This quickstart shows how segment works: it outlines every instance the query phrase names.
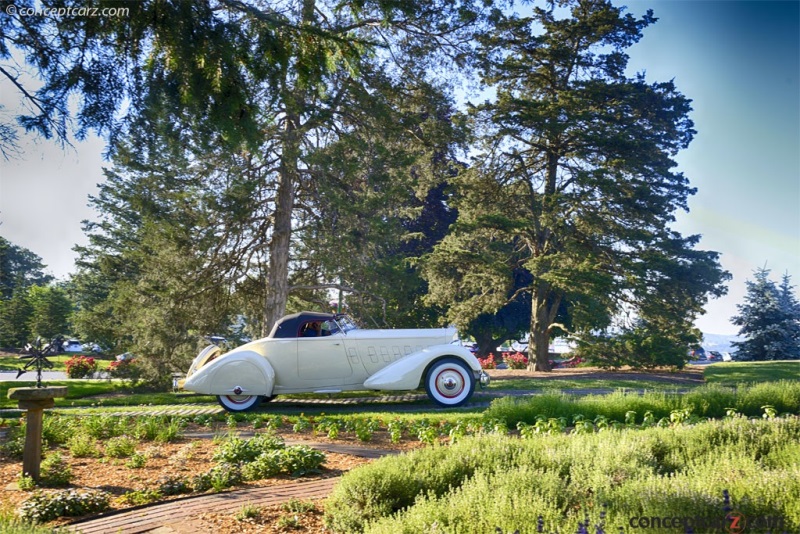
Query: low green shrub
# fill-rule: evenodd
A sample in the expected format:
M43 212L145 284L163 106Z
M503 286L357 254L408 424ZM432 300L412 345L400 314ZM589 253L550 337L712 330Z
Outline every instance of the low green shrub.
M303 514L309 512L316 511L316 504L312 501L306 501L300 500L296 498L292 498L286 502L281 505L281 509L286 512Z
M162 416L146 416L138 419L135 424L132 433L136 438L161 443L173 442L181 438L185 423L182 418L178 417Z
M97 439L103 440L124 435L128 432L128 419L123 417L118 417L110 415L93 415L81 419L79 431Z
M36 488L36 481L25 473L19 475L17 484L20 490L25 491L30 491Z
M57 450L49 455L40 463L40 473L39 484L46 487L59 487L68 485L72 479L72 472L69 464L61 455Z
M187 477L179 476L166 476L161 478L157 481L158 485L158 491L164 495L168 496L189 493L192 491L191 482Z
M46 492L39 490L19 505L17 513L22 520L32 523L43 523L61 517L75 517L103 512L109 508L110 494L99 490L84 490L67 489Z
M281 449L268 450L264 452L251 462L245 464L242 468L242 474L245 480L258 480L282 474L286 474L296 477L318 472L325 459L324 453L306 446L294 446Z
M72 457L78 458L101 457L101 452L99 448L98 440L86 434L76 433L69 438L66 445Z
M42 438L44 442L51 446L65 445L71 437L75 434L75 427L74 420L70 418L55 416L48 416L43 419L42 426Z
M403 455L385 458L349 472L334 489L326 504L327 525L337 531L349 532L361 530L367 521L392 514L413 504L419 494L441 495L456 487L480 469L489 469L499 457L513 462L517 456L522 442L518 440L498 441L496 437L481 436L470 440L463 440L449 447L437 447L413 451Z
M137 441L131 437L125 436L118 436L108 440L105 445L105 455L112 458L127 458L133 455L136 449Z
M626 528L631 517L699 517L722 522L731 508L751 519L770 518L783 523L779 531L800 532L800 469L796 460L800 454L800 418L753 420L740 418L671 427L572 434L560 432L528 439L493 435L465 438L448 447L428 448L397 457L387 457L347 473L326 502L326 525L338 532L457 532L532 531L541 519L546 531L576 532L590 514L593 525L602 520L610 533L621 527Z
M192 478L191 483L193 491L202 492L212 489L216 491L220 491L236 485L242 482L243 478L239 466L223 463L211 468L207 472L199 474Z
M284 448L284 442L281 438L271 433L266 432L257 434L252 438L248 439L243 439L235 435L230 435L224 439L214 452L213 460L236 465L251 462L257 458L263 453L274 450Z
M60 528L54 529L50 527L41 526L24 522L18 518L10 517L0 516L0 531L4 534L65 534L69 531Z
M23 456L25 440L25 431L24 426L19 426L10 428L5 440L0 445L0 452L3 455L13 459L21 460Z
M145 489L140 490L129 491L122 495L122 500L129 505L136 506L147 504L161 500L164 497L158 489L153 490Z
M578 396L555 392L523 398L515 397L506 397L494 400L484 414L484 418L505 420L510 428L521 422L534 425L539 417L572 419L578 413L586 419L594 419L601 415L609 421L644 423L644 415L649 412L656 421L685 413L700 418L725 418L730 408L747 417L761 417L767 404L774 407L777 413L800 414L800 382L789 381L739 386L737 390L713 384L696 388L684 394L671 394L663 392L629 393L620 390L608 395L594 395ZM630 411L636 414L631 418Z
M146 466L147 460L147 456L141 453L135 452L130 457L126 463L125 462L126 467L133 469L140 469Z
M256 506L249 504L245 504L235 513L234 518L238 521L244 521L250 519L254 519L260 516L260 509Z

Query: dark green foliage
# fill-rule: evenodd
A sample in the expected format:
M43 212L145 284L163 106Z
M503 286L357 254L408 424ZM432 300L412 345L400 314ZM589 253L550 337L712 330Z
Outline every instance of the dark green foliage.
M49 492L38 491L21 503L18 509L18 514L23 520L34 523L43 523L61 517L74 517L100 513L108 509L110 503L111 495L106 492L98 490L81 490L69 489Z
M32 312L32 307L28 298L28 289L18 286L13 291L11 298L6 300L0 300L0 345L7 347L22 347L31 340L30 323L30 319Z
M741 327L739 333L746 340L733 343L737 359L758 361L790 359L800 359L800 308L788 275L784 275L780 288L769 278L769 270L765 268L755 270L754 279L746 281L747 291L744 304L738 305L739 314L731 319L734 324Z
M28 249L15 245L0 235L0 300L6 300L11 298L17 288L24 289L35 285L46 286L53 278L43 272L45 266L40 257Z
M30 328L31 334L49 340L60 334L65 334L71 331L71 315L73 311L73 305L65 290L60 287L48 287L34 286L29 289L28 297L32 310L30 321Z

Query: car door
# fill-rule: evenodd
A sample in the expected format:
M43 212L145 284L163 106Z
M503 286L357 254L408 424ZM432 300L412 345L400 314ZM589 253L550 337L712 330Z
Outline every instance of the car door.
M313 383L315 387L341 385L354 373L348 358L343 340L344 334L338 333L329 336L297 338L297 373L300 380Z

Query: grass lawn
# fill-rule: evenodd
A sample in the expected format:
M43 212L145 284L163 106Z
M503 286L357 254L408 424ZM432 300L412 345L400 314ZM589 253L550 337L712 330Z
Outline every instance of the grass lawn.
M128 390L121 381L97 380L57 380L44 382L46 386L68 386L68 397L64 399L55 399L56 406L70 406L73 402L78 403L85 397L105 393L128 391ZM35 387L36 383L35 381L4 381L0 382L0 408L17 408L17 401L8 399L8 390L12 388L29 387Z
M786 361L746 362L732 362L716 363L705 367L704 376L706 382L727 385L734 385L740 383L765 382L783 380L800 380L800 360L788 360Z
M178 395L168 392L134 392L120 380L58 380L54 381L46 381L45 386L68 386L68 397L55 399L55 407L86 406L122 406L165 405L207 402L215 402L215 398L211 396L194 396ZM35 386L35 381L5 381L0 383L0 409L12 409L17 408L17 402L7 398L8 390L12 388ZM106 394L119 394L114 396L95 397Z
M105 370L114 359L112 356L101 356L89 354L71 353L52 356L47 356L47 360L54 364L53 369L44 369L50 371L57 371L66 372L65 362L76 355L83 355L93 357L98 367L99 371ZM0 353L0 371L16 370L28 363L29 359L19 359L17 354Z
M539 390L590 389L608 389L612 390L623 389L670 391L688 389L702 385L693 383L679 384L655 380L635 379L617 379L583 378L565 379L529 378L527 379L511 379L495 380L490 383L488 391L497 390Z

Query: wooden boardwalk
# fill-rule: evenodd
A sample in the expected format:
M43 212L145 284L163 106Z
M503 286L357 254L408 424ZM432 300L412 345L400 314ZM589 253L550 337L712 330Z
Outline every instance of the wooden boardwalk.
M144 533L163 534L174 533L185 534L202 532L199 525L192 519L210 511L234 513L246 505L264 507L284 503L294 498L305 500L325 498L341 477L329 478L233 491L185 498L95 518L68 526L71 532L85 534L133 534Z

